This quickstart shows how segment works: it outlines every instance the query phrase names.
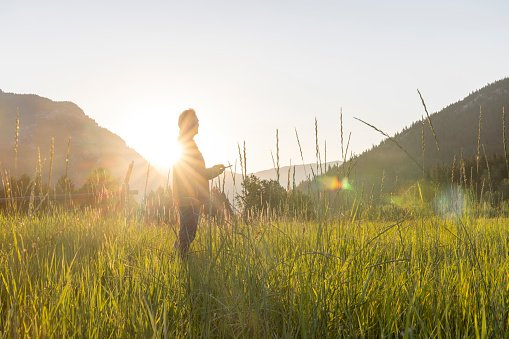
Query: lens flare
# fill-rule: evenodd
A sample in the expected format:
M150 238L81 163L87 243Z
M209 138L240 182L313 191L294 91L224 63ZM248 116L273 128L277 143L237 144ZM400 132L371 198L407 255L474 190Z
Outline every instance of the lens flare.
M389 196L384 197L383 201L386 203L394 205L398 207L403 207L404 203L404 198L398 195L391 195Z
M320 189L329 190L350 190L352 187L349 183L347 178L345 178L340 181L337 177L333 176L321 176L316 179L318 186Z
M463 217L465 214L467 205L469 204L469 197L463 190L459 189L450 189L443 192L435 199L434 204L436 211L443 217L447 219L454 219Z

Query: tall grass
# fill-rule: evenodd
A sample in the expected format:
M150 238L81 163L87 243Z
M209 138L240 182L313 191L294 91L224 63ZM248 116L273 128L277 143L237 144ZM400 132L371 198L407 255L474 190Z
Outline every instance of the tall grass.
M69 209L54 204L50 210L27 214L1 212L0 220L0 337L84 337L99 338L152 337L157 338L194 337L256 338L423 337L440 338L509 336L509 260L509 220L500 216L487 218L475 212L479 205L468 201L451 174L451 191L437 204L443 204L442 209L425 204L420 183L414 187L419 197L395 218L386 218L384 209L375 209L373 184L368 202L364 209L359 207L365 192L345 192L342 198L340 213L333 214L328 207L330 194L312 195L315 219L311 220L283 214L276 219L261 215L250 218L201 218L197 237L188 260L183 261L171 249L175 238L176 220L170 219L167 224L150 223L143 217L125 218L125 211L103 215L97 208ZM244 180L247 175L246 144L238 146L241 170ZM315 119L316 149L316 175L323 172L318 136L318 126ZM276 131L276 168L279 173L279 139ZM346 159L350 137L346 149L342 156ZM350 159L342 169L350 168ZM369 214L374 208L377 218ZM380 195L385 191L382 180Z
M405 332L424 337L463 337L484 333L492 337L509 335L507 287L509 283L507 219L475 219L459 215L452 220L433 215L420 219L408 218L392 224L358 219L354 222L343 219L323 221L321 227L315 222L281 221L277 224L235 225L224 222L207 226L207 221L203 220L189 260L184 263L170 251L175 236L169 228L145 224L135 219L126 224L120 216L105 218L91 209L84 211L65 211L46 216L16 220L4 215L0 216L0 277L0 327L4 335L59 337L70 336L105 337L349 337L398 336Z

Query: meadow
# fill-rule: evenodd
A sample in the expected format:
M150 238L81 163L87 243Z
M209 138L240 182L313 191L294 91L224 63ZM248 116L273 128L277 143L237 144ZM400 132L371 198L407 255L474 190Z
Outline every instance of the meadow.
M173 338L351 338L500 338L509 336L509 225L507 202L496 205L475 196L475 191L460 179L458 185L451 179L450 187L445 192L419 181L403 196L386 195L390 202L386 204L363 198L364 190L348 190L347 182L334 182L335 192L312 192L305 201L291 189L276 188L288 200L273 210L237 211L230 215L202 214L197 235L187 260L183 260L172 250L179 224L174 211L156 219L148 215L148 200L135 208L128 204L119 209L115 199L74 207L64 203L34 201L34 184L29 206L23 210L16 200L9 200L0 213L0 337ZM238 148L245 183L247 178L245 171L246 152ZM2 180L4 189L9 185L6 175ZM279 173L279 152L277 148L277 169ZM248 189L244 185L245 203ZM292 206L290 197L297 197Z
M295 218L223 219L202 218L190 258L185 261L174 255L172 247L175 238L174 225L147 222L142 216L127 217L123 212L102 216L99 209L66 210L56 207L48 212L33 216L0 214L0 326L2 337L88 337L92 338L149 337L307 338L384 337L484 338L509 336L508 219L474 216L468 213L444 216L430 209L418 214L410 211L400 220L388 221L358 217L353 211L335 216L319 215L308 221Z

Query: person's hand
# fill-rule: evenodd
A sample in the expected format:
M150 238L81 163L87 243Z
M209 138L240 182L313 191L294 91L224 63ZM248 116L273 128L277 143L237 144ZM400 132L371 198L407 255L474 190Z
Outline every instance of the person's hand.
M222 164L217 164L219 165L214 165L213 168L217 174L216 175L216 176L222 174L224 171L226 167Z

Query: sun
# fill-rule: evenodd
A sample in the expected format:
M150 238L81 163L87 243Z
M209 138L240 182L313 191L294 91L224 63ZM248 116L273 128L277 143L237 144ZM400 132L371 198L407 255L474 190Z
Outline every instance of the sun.
M180 160L181 154L182 152L180 144L175 141L168 144L162 149L151 157L152 160L155 167L159 168L162 170L167 170L171 168L174 164Z
M137 115L126 119L124 123L124 128L118 132L125 140L127 145L141 155L144 159L148 161L152 167L162 174L167 173L171 168L173 164L179 161L182 152L180 144L177 142L178 132L178 115L171 114L155 105L152 107L148 107L145 114L141 116Z
M139 154L149 162L151 166L161 173L165 173L169 171L173 164L179 161L182 152L180 144L175 140L170 141L154 140L154 143L143 143L139 142L138 144L132 146Z

